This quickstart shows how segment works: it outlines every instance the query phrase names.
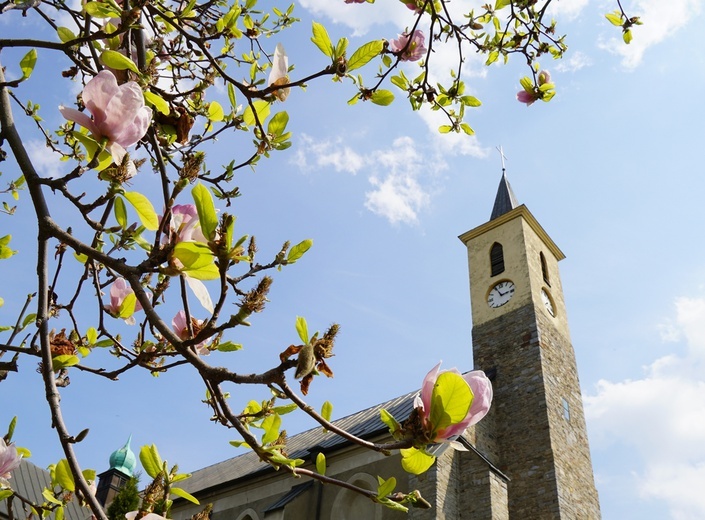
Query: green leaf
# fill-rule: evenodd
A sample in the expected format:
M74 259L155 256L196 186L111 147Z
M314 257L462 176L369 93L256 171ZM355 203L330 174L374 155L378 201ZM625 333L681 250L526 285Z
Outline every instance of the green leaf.
M50 489L46 488L42 491L42 496L49 502L58 505L62 505L62 502L55 497L53 492Z
M307 239L292 247L289 252L287 258L287 263L292 264L301 258L311 247L313 243L312 239Z
M269 102L262 100L256 100L246 108L242 116L244 124L248 126L255 124L255 112L260 123L263 123L269 115L271 107ZM255 111L253 113L253 105Z
M377 492L377 496L381 498L385 497L394 491L396 487L397 482L395 477L391 477L386 480L379 478L380 481Z
M511 0L497 0L495 5L495 9L493 10L497 11L500 10L504 8L511 4Z
M451 125L441 125L438 130L441 134L445 134L450 132L453 128L453 126Z
M10 497L14 494L13 490L9 489L3 489L1 490L0 491L0 501L5 500L5 499Z
M332 417L333 405L329 401L325 401L322 406L321 413L321 415L325 420L330 422L330 421Z
M607 13L605 16L607 20L611 23L616 26L622 26L623 24L622 17L620 13L619 12L615 12L613 13Z
M391 91L385 90L376 90L372 95L370 99L373 103L382 106L387 106L391 104L394 100L394 95Z
M468 384L461 375L453 372L443 372L436 379L431 397L431 409L429 418L435 432L462 421L467 415L473 400L473 393Z
M57 33L62 43L65 43L72 40L76 39L76 35L69 29L65 27L57 27Z
M289 120L289 116L287 112L283 111L275 114L271 119L268 125L267 129L267 133L274 136L280 136L285 130Z
M223 120L224 116L224 111L222 106L217 101L213 101L209 103L208 112L208 117L209 121L215 122L219 122Z
M244 441L234 440L233 441L229 441L229 445L230 444L235 447L241 447L250 448L249 444Z
M296 330L300 338L304 344L309 344L309 337L306 319L303 317L297 315L296 322Z
M402 468L409 473L417 475L423 473L429 469L435 460L435 456L432 455L423 450L420 450L414 447L407 449L401 449L400 453L402 456Z
M66 459L61 459L55 466L54 476L56 483L64 489L64 490L72 492L75 491L75 484L73 476L71 472L69 464Z
M167 101L160 96L150 91L144 91L143 94L146 102L153 106L156 110L164 115L170 115L170 107Z
M473 96L468 95L466 96L462 96L461 99L462 103L466 106L474 107L478 107L482 104L480 100Z
M632 40L633 36L632 35L632 31L629 29L628 29L623 32L623 40L626 44L630 44Z
M163 463L161 458L155 445L146 445L141 448L139 456L141 463L144 469L150 477L155 478L161 473L163 467Z
M335 48L333 58L336 60L346 54L347 49L349 41L347 38L343 37L339 39L339 40Z
M209 264L201 267L189 269L185 269L184 272L188 277L200 280L212 280L220 278L220 273L218 267L213 263Z
M332 59L334 54L333 46L327 31L323 25L319 23L314 21L312 31L313 29L313 36L311 40L324 54Z
M237 110L236 95L235 90L232 84L233 83L228 83L227 90L230 103L233 110Z
M380 409L380 418L383 423L388 426L392 434L400 429L400 425L392 415L385 409Z
M118 318L124 319L128 318L134 314L136 306L137 301L134 292L130 292L132 293L127 294L121 303L118 312Z
M108 3L104 3L100 1L96 1L94 2L89 2L84 5L84 10L89 14L94 17L99 18L121 18L121 12Z
M184 265L185 270L198 270L213 263L214 259L213 254L206 244L196 242L180 242L175 245L172 255Z
M347 62L347 67L346 71L350 72L359 68L365 65L370 61L381 53L384 46L384 40L374 40L363 45L354 52Z
M64 513L64 507L63 505L55 509L54 514L55 512L54 520L63 520L65 516Z
M127 219L126 207L124 202L121 197L116 197L114 201L114 212L117 223L121 226L122 229L126 229L128 224Z
M200 503L194 496L182 489L177 487L171 487L170 490L171 493L187 500L197 505L200 505Z
M159 219L149 199L140 193L136 192L124 192L123 195L127 200L135 209L142 224L147 230L156 231L159 226Z
M316 470L319 474L324 475L325 475L326 471L326 460L325 455L321 452L320 451L317 455L316 460Z
M192 189L192 195L195 203L199 218L201 229L207 240L214 240L218 225L218 221L212 195L208 189L200 182Z
M88 160L90 163L100 148L100 144L94 139L88 135L80 131L73 131L72 135L83 145L86 150ZM103 148L98 158L99 160L98 165L94 168L101 172L113 162L112 155Z
M487 61L486 59L485 65L490 65L496 61L498 61L497 60L499 56L499 52L497 51L492 51L488 56Z
M237 351L243 349L242 344L237 344L230 341L226 341L228 342L218 344L217 349L218 351L225 352L230 352Z
M77 356L65 354L66 355L57 355L52 358L52 368L54 371L58 370L79 364L80 360Z
M474 135L475 132L474 131L467 123L461 123L461 125L460 126L464 133L468 135Z
M276 414L271 414L266 417L262 422L262 428L264 429L264 433L261 440L262 445L270 444L278 439L279 435L279 431L282 421L280 416Z
M271 410L280 415L283 415L294 411L299 408L298 407L295 403L291 403L291 404L280 406L276 406L272 408L273 409Z
M82 470L82 474L85 480L88 481L95 481L96 477L96 471L92 469L84 469L86 470Z
M33 71L36 64L37 58L37 54L36 49L31 49L22 59L20 62L20 66L23 74L22 79L25 80L29 78Z
M100 59L104 65L116 70L129 70L139 75L139 70L136 64L128 57L117 51L111 50L106 50L101 54Z
M24 330L28 325L36 321L36 313L29 313L31 314L27 314L23 320L20 330Z

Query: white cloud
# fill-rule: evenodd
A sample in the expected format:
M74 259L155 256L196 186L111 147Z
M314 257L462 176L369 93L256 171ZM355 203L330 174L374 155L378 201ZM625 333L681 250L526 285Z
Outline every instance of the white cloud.
M622 66L632 69L639 65L646 50L650 47L677 33L679 29L700 14L704 0L635 0L632 5L628 6L626 11L628 16L639 16L644 24L632 28L633 38L632 43L626 46L621 37L621 29L613 26L613 30L619 34L600 43L600 47L622 57Z
M561 60L555 68L557 71L564 72L574 72L592 65L592 61L590 57L580 51L569 53L569 58Z
M333 22L344 25L352 29L355 36L364 35L375 25L384 25L390 23L397 25L405 21L412 22L414 14L398 1L380 1L373 5L365 4L347 4L340 0L300 0L301 6L308 10L316 17L324 16Z
M370 211L386 219L393 224L403 223L412 225L418 223L420 213L431 204L432 196L438 189L438 174L447 167L446 163L433 146L418 143L409 137L399 137L387 146L369 151L364 155L354 150L339 138L319 140L304 134L292 162L305 171L321 169L329 169L354 175L363 169L369 173L367 179L373 188L366 192L364 206Z
M46 142L39 140L30 140L25 146L32 162L36 170L46 177L59 177L65 170L68 163L59 161L61 156L46 146Z
M563 20L572 20L576 18L581 14L583 10L588 4L590 0L563 0L559 1L553 1L548 8L547 14L552 17Z
M614 445L619 457L628 457L630 452L640 458L639 468L632 473L621 475L621 479L630 479L634 489L642 498L660 500L666 503L673 519L705 518L705 453L705 335L705 299L679 298L676 302L676 318L662 329L666 331L664 337L671 341L679 337L684 338L686 342L684 353L663 356L647 366L642 379L613 382L602 380L598 382L596 395L585 397L586 414L592 432L598 435L592 438L595 450L606 449Z

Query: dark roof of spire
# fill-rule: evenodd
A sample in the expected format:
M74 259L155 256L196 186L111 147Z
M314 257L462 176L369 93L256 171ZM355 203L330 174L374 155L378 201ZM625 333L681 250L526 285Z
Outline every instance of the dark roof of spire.
M490 221L510 211L519 205L518 203L504 171L499 186L490 219Z

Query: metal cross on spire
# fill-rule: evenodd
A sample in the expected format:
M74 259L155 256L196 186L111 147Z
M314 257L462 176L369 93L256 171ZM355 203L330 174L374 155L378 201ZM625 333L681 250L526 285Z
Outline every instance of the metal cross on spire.
M505 155L504 156L502 145L498 146L495 148L499 151L502 165L502 170L503 174L506 170L505 165L505 160L508 160Z

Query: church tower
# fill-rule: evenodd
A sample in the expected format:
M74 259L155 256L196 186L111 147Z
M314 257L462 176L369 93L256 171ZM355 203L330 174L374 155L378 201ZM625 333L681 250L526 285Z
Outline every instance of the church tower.
M484 370L493 380L494 400L491 413L476 426L476 448L508 477L507 492L509 518L518 520L571 519L600 519L599 503L594 481L575 357L570 338L565 303L557 264L565 256L526 207L518 203L503 172L490 220L460 236L468 251L473 328L473 352L475 368Z
M124 446L111 454L109 460L110 468L106 471L98 475L98 482L96 496L101 505L105 507L109 505L122 487L124 487L128 480L133 477L133 473L137 463L136 458L130 447L131 435Z

